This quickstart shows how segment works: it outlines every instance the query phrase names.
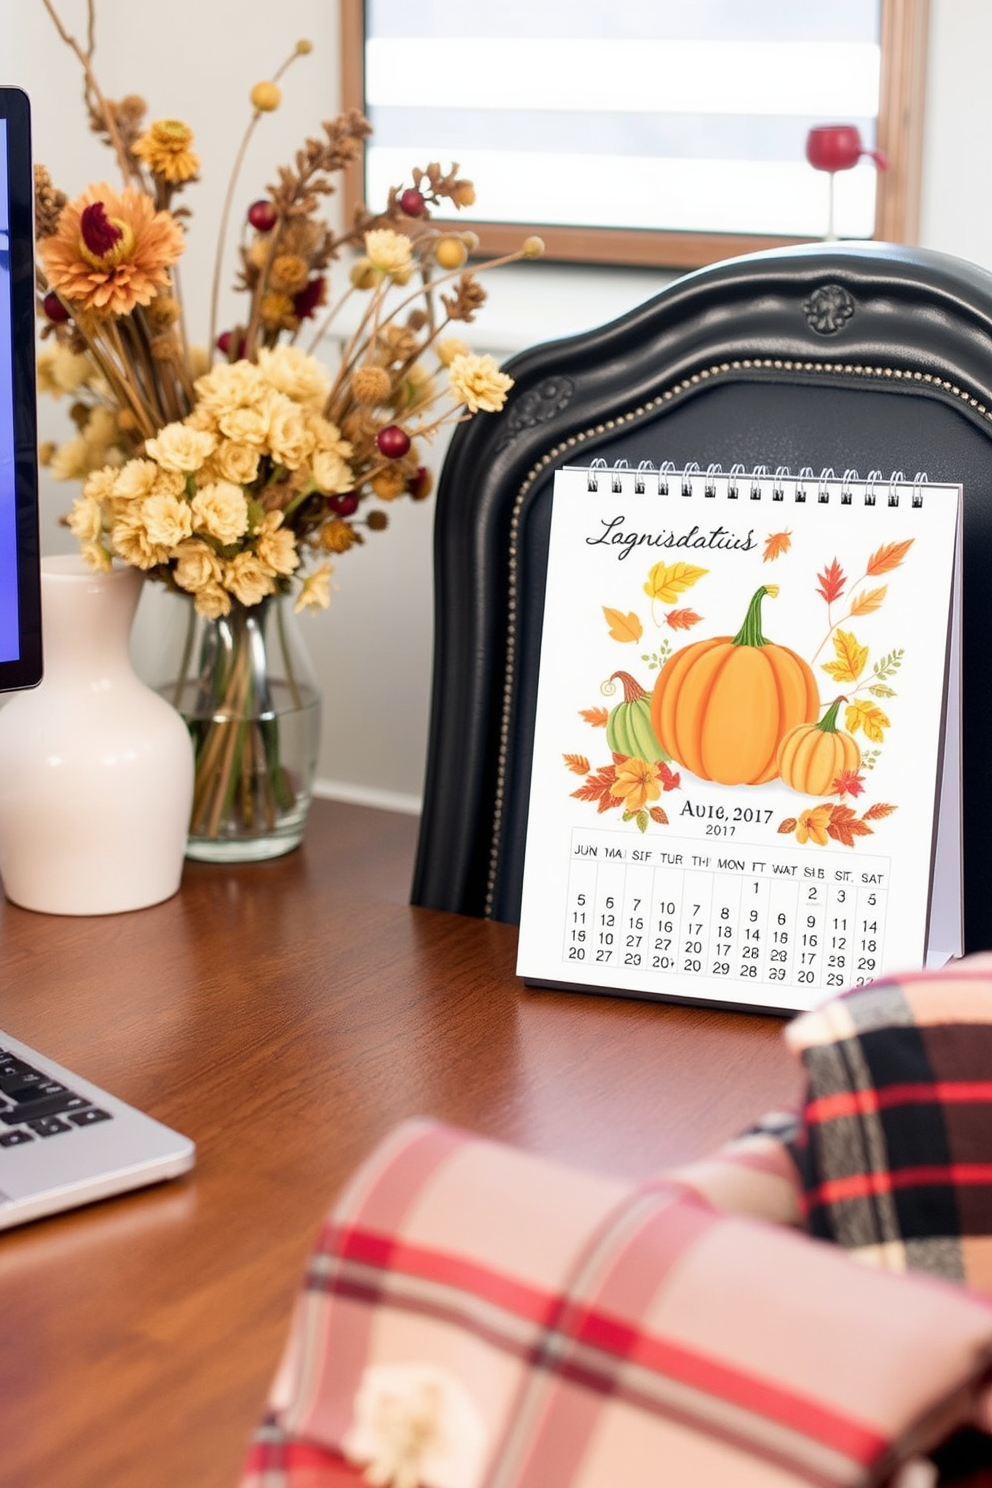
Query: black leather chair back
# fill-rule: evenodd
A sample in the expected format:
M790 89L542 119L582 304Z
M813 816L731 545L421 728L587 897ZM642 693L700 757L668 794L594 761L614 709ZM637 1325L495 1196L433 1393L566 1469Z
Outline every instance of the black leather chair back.
M992 274L941 254L883 244L840 244L778 250L727 261L680 278L649 302L596 332L540 346L507 364L516 384L500 417L479 416L456 431L438 486L435 544L435 668L423 816L412 897L419 904L516 922L519 910L552 487L555 469L594 460L733 466L872 472L961 482L964 488L963 797L966 949L992 948L992 675Z

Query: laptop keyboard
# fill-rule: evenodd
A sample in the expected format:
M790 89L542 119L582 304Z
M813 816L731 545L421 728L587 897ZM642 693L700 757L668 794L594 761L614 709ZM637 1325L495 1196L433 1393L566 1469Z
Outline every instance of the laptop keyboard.
M0 1046L0 1148L7 1148L53 1137L113 1119L110 1113L9 1050Z

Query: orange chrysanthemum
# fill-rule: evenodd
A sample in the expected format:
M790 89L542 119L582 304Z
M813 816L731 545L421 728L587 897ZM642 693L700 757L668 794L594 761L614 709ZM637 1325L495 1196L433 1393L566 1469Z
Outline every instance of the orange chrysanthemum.
M199 156L190 148L193 138L192 130L184 122L174 119L163 119L155 122L133 145L134 153L145 162L151 171L170 183L183 183L195 178L200 166Z
M92 186L62 209L55 234L43 240L38 247L50 287L71 303L103 317L127 315L138 305L146 305L168 282L168 270L184 249L183 233L170 213L156 210L153 200L144 193L128 189L120 193L103 183Z

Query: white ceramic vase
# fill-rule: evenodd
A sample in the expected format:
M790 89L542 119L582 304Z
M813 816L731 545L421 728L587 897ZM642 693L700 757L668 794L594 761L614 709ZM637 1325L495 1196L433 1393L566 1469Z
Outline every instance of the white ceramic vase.
M136 676L129 657L129 636L142 585L141 572L122 565L105 574L95 573L77 556L60 556L42 561L42 607L44 679L36 690L15 695L0 708L0 874L8 899L27 909L62 915L99 915L134 910L160 902L177 892L182 872L193 789L193 753L188 730L176 711Z

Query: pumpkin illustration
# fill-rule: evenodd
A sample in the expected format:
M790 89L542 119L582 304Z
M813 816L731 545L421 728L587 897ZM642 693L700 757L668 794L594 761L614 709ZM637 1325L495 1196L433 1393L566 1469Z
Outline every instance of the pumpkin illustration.
M798 792L810 795L825 796L832 793L835 780L846 771L857 772L861 762L860 748L852 736L837 729L836 721L840 703L846 700L841 695L831 705L821 721L813 724L803 723L791 729L782 739L778 757L779 772L784 783Z
M646 691L628 672L616 671L600 689L607 696L614 695L617 681L623 686L623 700L612 709L607 722L606 733L609 748L615 753L654 762L670 758L655 736L651 721L651 699Z
M671 757L700 778L727 785L764 783L778 776L778 751L782 738L795 726L816 721L820 706L816 680L809 664L790 648L767 640L761 633L761 607L764 596L776 597L777 585L760 586L752 598L740 631L734 636L720 636L696 642L671 655L659 673L653 691L651 718L658 741Z

